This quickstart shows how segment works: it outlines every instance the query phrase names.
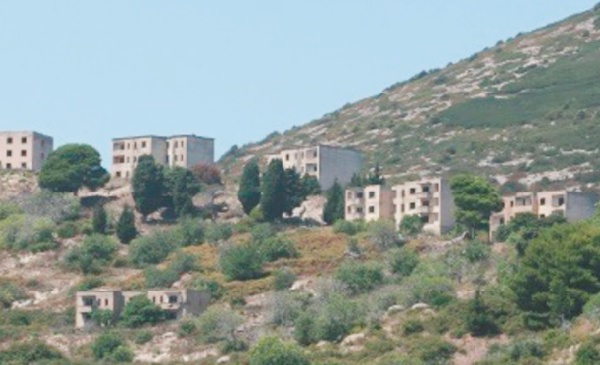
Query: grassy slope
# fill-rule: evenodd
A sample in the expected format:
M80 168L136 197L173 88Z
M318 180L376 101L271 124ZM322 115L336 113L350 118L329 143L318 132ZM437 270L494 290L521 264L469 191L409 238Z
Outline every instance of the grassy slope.
M594 28L593 22L600 14L589 11L539 30L498 44L454 65L418 76L407 82L396 84L376 96L353 103L308 124L280 134L275 133L259 143L248 145L222 159L223 166L232 177L238 176L242 161L251 156L261 157L284 147L317 143L328 143L353 146L365 152L370 165L380 161L391 180L403 180L419 174L466 170L516 180L525 174L567 169L573 172L562 177L576 177L578 183L597 183L600 179L600 165L595 143L600 133L600 112L600 31Z

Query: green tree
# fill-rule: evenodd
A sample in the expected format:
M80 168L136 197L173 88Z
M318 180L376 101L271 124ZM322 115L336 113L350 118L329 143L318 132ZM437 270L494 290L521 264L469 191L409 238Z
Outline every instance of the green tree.
M92 223L92 229L94 233L103 234L107 233L107 228L108 220L106 211L102 205L98 204L93 210Z
M113 311L110 310L94 309L91 314L91 317L94 322L99 326L104 327L108 327L114 324L115 318Z
M130 299L128 303L126 304L121 317L121 321L126 327L135 328L148 324L153 325L162 321L165 319L165 312L144 295L139 295Z
M116 234L119 239L121 243L126 244L130 243L138 234L135 224L135 217L134 213L129 206L125 206L118 220L116 230Z
M284 212L289 215L293 214L292 213L293 209L301 205L306 198L306 196L300 175L299 175L294 168L284 170L285 178L285 203Z
M180 217L194 214L194 206L192 200L193 196L200 192L201 188L200 183L195 175L189 170L182 167L173 167L165 171L165 197L169 206L172 207L177 217Z
M411 237L418 235L422 231L423 223L418 215L405 215L401 221L399 227L400 232L404 235Z
M56 192L70 192L75 193L84 186L94 191L107 183L110 177L106 170L101 165L101 160L100 155L93 147L83 144L67 144L57 149L49 155L40 172L38 181L41 188Z
M138 212L142 214L144 221L148 215L163 206L165 189L163 170L161 166L155 163L154 158L149 155L143 155L138 158L138 163L134 171L132 182L132 193L135 203L135 207Z
M274 159L270 163L263 177L262 184L261 206L264 218L267 222L271 222L281 218L286 206L286 184L285 173L282 161L278 159Z
M308 175L310 174L305 174L302 178L302 183L304 191L306 195L306 196L311 195L317 195L321 193L321 188L318 179L314 176Z
M229 280L249 280L258 278L263 275L263 268L264 256L255 245L245 244L243 245L233 245L222 247L219 254L219 264L222 271Z
M97 360L103 360L109 363L122 362L129 362L133 360L133 355L126 342L120 335L112 332L103 332L91 345L93 357Z
M498 334L499 333L499 329L493 317L490 313L482 298L479 290L477 290L474 297L469 304L466 316L467 327L474 336L482 336Z
M597 267L600 260L600 228L589 221L584 223L555 225L541 232L539 236L531 241L518 266L518 270L514 275L511 286L517 297L517 305L527 313L530 323L545 325L550 324L557 324L562 318L569 319L580 314L584 305L594 293L600 292L600 272Z
M260 203L261 197L260 176L260 172L258 163L254 158L245 165L240 182L238 193L238 199L242 205L245 213L248 214Z
M489 218L491 213L502 210L502 200L500 195L493 185L481 177L467 174L461 174L453 177L450 184L456 208L456 220L471 230L472 236L476 230L484 230L488 228L489 224Z
M379 163L377 163L374 168L372 172L370 172L366 179L367 185L383 185L385 182L385 180L381 173L381 171Z
M367 183L366 179L361 175L357 173L354 173L352 176L350 181L348 185L350 187L363 187L368 184Z
M290 343L286 343L275 337L263 337L250 352L250 365L309 365L310 362L302 352L302 350L295 345Z
M81 270L84 274L92 273L96 274L104 270L104 268L110 264L117 249L117 245L110 237L98 234L94 234L85 238L82 245L74 248L67 254L66 259L67 264L70 268Z
M336 221L344 218L345 203L345 199L344 192L341 186L336 179L333 185L330 189L327 194L327 201L324 208L323 213L323 219L326 223L331 225Z

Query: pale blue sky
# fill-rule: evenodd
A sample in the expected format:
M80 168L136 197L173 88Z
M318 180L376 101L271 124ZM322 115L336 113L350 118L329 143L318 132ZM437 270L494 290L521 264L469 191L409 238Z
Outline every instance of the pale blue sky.
M529 31L590 8L599 0L336 0L170 1L0 0L0 130L36 130L54 136L56 145L74 142L90 143L101 152L106 166L109 162L110 138L129 135L194 133L215 138L218 157L233 145L259 140L271 132L306 123L349 102L369 96L424 69L442 67L523 31Z

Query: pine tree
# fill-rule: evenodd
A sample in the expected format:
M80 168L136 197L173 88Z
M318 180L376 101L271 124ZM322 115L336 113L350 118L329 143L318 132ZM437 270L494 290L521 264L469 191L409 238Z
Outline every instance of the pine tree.
M93 211L92 222L92 226L93 232L101 234L105 234L107 230L107 215L106 211L102 205L98 204Z
M302 178L302 183L305 195L307 196L310 195L316 195L321 194L321 188L318 179L314 176L308 175L310 174L305 174Z
M336 180L333 185L330 189L327 194L327 201L324 208L323 213L323 220L328 224L332 224L336 221L344 218L345 200L344 196L344 192L341 186Z
M117 236L122 244L127 244L133 240L138 234L137 230L135 226L135 218L134 213L127 205L122 212L117 224L116 231Z
M155 211L163 205L165 188L162 168L156 164L152 156L148 155L144 155L138 158L138 164L135 169L132 181L132 193L135 203L136 210L141 213L144 220L151 213Z
M242 205L245 213L248 214L259 204L261 199L260 174L259 167L257 161L254 159L249 161L244 168L239 187L238 194L238 199Z
M293 209L301 205L306 198L307 194L306 193L300 176L295 169L287 169L284 171L285 175L285 191L286 195L285 202L285 207L284 212L289 215L292 215Z
M274 221L281 218L286 206L286 197L285 174L282 161L278 159L274 159L269 165L266 172L263 177L262 186L261 206L264 218L268 222Z
M193 214L195 209L192 200L193 196L201 191L200 183L195 175L190 170L180 167L174 167L167 170L165 174L166 204L174 210L176 216L180 217Z

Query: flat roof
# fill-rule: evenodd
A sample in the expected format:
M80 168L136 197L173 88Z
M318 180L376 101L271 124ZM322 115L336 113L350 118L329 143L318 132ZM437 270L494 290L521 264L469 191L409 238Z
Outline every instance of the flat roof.
M137 139L148 138L152 138L161 139L165 140L173 138L184 138L182 137L191 138L195 138L209 140L214 140L214 138L207 137L197 136L193 134L180 134L178 135L174 135L166 137L165 136L151 135L145 135L133 136L123 137L113 138L112 141L127 140Z
M21 131L0 131L0 135L17 134L31 134L42 137L52 139L54 138L45 134L30 130L23 130Z

